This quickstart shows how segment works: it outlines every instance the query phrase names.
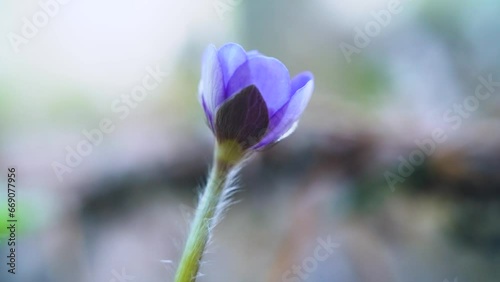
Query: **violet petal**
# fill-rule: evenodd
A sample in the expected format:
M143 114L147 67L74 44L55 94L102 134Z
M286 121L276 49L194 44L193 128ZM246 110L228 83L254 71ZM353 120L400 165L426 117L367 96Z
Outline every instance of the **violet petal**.
M214 45L209 45L206 49L203 57L201 79L199 90L200 94L204 99L207 109L213 113L218 105L224 101L224 85L223 76L219 61L217 55L217 51Z
M221 67L224 79L224 85L226 86L229 80L239 66L246 62L247 58L246 52L240 45L233 43L228 43L221 47L218 52L218 57Z
M250 58L236 70L226 86L226 90L229 98L246 87L253 84L258 88L267 105L270 116L271 115L283 106L289 100L290 86L290 79L288 70L279 60L270 57L256 56Z
M293 94L288 103L287 103L270 118L268 133L258 144L254 146L254 149L259 149L279 141L292 133L300 116L308 104L314 88L314 80L311 78L303 87L299 89Z

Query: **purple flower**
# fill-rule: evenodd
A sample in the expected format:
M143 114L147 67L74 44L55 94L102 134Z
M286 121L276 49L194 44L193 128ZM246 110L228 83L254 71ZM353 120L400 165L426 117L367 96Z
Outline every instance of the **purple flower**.
M275 58L265 56L255 51L246 52L242 47L234 43L228 43L218 50L212 45L208 46L203 56L201 80L199 86L199 98L205 112L208 124L215 135L219 143L229 140L238 142L245 149L260 149L277 142L291 134L297 126L298 120L308 103L313 92L314 82L312 72L303 72L291 79L285 65Z

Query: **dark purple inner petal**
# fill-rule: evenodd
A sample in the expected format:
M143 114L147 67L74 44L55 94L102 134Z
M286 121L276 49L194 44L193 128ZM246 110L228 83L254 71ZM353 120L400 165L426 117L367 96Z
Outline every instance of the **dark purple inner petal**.
M266 104L258 88L254 85L250 85L223 103L217 111L215 121L215 133L219 143L228 140L233 140L239 143L244 150L256 144L261 140L266 133L269 123L269 117Z

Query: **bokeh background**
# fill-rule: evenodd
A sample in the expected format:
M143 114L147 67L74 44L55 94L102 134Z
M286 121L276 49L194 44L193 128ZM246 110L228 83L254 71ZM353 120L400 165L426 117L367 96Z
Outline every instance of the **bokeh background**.
M316 90L296 132L278 145L256 156L242 172L238 200L218 227L198 281L341 282L499 281L500 271L500 89L498 84L486 88L492 94L484 100L472 99L482 79L500 81L500 2L493 0L419 0L395 2L386 0L342 1L158 0L60 1L0 1L0 163L2 186L0 196L0 281L75 282L172 281L188 227L189 218L211 162L213 139L196 98L202 52L209 43L239 42L248 50L257 49L286 63L292 76L306 69L315 73ZM7 167L17 168L17 274L7 274L6 188ZM103 134L102 141L58 178L55 169L86 138L83 132L95 130L106 117L113 122L113 132ZM123 118L112 106L134 90L151 71L158 68L165 73L157 87L147 92L143 100L130 106ZM428 142L437 129L447 137L420 161L418 143ZM337 245L325 260L312 259L320 240L329 240ZM32 38L19 39L28 20L33 23L33 15L43 26L27 32ZM398 171L411 156L419 163L403 177ZM54 3L46 22L40 12L46 2ZM384 25L372 22L382 16ZM356 51L346 56L344 50Z

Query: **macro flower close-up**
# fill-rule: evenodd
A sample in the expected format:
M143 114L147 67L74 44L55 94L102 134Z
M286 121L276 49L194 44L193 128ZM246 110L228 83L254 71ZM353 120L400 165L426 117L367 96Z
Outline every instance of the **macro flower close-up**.
M246 52L239 44L227 43L218 50L212 45L208 46L203 56L201 75L199 86L199 99L205 113L208 125L217 139L214 150L213 164L208 181L198 204L195 216L177 272L175 282L193 282L200 276L199 271L201 264L214 229L233 201L232 197L238 187L235 183L237 173L243 165L243 161L249 158L255 150L262 149L276 143L292 133L298 124L298 120L308 103L313 91L314 85L313 75L309 72L304 72L291 79L286 66L277 59L265 56L256 51Z
M313 75L307 71L291 78L286 66L277 59L263 55L256 51L246 52L240 45L233 43L227 43L217 50L213 45L208 46L205 51L202 64L202 75L199 87L199 99L205 112L208 124L220 143L229 139L235 139L246 148L257 149L262 149L279 141L293 132L303 111L308 103L314 88L314 82Z

